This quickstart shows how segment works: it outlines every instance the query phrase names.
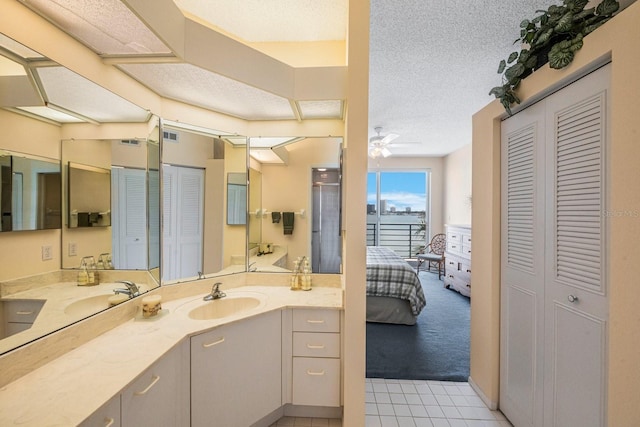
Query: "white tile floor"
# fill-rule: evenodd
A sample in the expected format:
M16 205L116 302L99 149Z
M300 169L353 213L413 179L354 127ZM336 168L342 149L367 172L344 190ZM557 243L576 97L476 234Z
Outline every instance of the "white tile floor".
M500 411L490 411L467 382L449 382L413 380L374 379L366 378L366 427L513 427ZM341 420L328 419L284 417L270 427L298 426L313 427L342 427Z
M366 427L512 427L500 411L490 411L467 382L449 382L413 380L372 379L366 378Z

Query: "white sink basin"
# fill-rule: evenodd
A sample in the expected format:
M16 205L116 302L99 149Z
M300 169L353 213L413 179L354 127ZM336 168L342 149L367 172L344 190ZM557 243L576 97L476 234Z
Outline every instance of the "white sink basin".
M67 306L64 310L65 314L75 317L85 317L96 313L112 306L108 300L115 296L112 292L111 294L105 294L97 295L77 300ZM120 302L128 300L126 298Z
M189 318L196 320L203 320L218 319L248 311L257 307L261 304L261 300L259 298L248 296L244 296L232 297L228 296L220 299L209 301L189 311Z

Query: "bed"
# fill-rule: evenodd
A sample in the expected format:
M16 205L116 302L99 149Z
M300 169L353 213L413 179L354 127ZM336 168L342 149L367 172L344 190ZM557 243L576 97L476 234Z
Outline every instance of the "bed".
M425 305L425 297L416 271L403 259L390 249L383 247L367 246L366 279L367 311L366 320L370 322L389 323L409 325L415 325L417 317Z

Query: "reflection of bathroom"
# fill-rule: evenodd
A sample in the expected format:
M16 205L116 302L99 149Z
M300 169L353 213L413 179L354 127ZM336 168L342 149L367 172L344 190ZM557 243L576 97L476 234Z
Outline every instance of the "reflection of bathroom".
M255 157L251 157L249 211L249 240L253 253L250 249L250 261L255 262L259 271L274 271L271 262L275 257L270 257L268 263L265 257L259 256L261 243L272 245L275 253L282 254L277 257L278 266L292 271L297 257L306 256L312 260L313 273L338 273L340 269L340 256L341 238L339 234L339 207L340 193L338 165L342 140L338 138L306 138L286 146L288 154L286 162L275 163L259 162ZM288 234L283 219L286 212L292 219L292 230Z

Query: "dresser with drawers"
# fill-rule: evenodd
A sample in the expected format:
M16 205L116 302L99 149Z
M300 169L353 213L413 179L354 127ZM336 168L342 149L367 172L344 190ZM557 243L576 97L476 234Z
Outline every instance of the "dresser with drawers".
M470 298L471 290L471 230L470 226L464 225L446 225L445 277L444 282L445 287L452 289Z

